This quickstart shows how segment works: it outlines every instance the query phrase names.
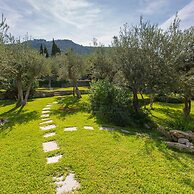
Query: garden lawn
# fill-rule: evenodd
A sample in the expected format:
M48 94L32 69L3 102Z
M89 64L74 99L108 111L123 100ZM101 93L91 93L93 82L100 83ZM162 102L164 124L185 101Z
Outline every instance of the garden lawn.
M0 189L0 193L47 193L51 194L55 192L55 186L52 181L52 177L58 175L66 175L69 171L73 171L81 185L79 193L105 193L103 194L112 193L150 193L194 193L194 156L173 151L167 148L161 141L154 139L144 131L144 134L138 129L126 128L131 134L124 134L116 127L116 131L105 131L99 130L100 122L88 112L88 96L84 94L82 99L78 101L69 96L64 97L59 103L52 106L51 118L57 126L53 131L56 131L56 135L47 139L43 138L44 132L39 129L38 125L40 121L41 110L47 104L54 101L56 98L48 98L36 99L28 103L26 107L18 114L14 111L8 113L3 113L13 108L13 104L5 101L1 101L0 113L5 117L10 117L11 122L6 124L1 130L0 143L0 181L1 185ZM61 149L50 153L44 153L42 150L42 143L49 140L55 140ZM45 157L53 155L57 152L64 154L59 163L47 165ZM69 127L76 126L79 130L71 132L64 131L64 127ZM87 130L83 128L85 126L93 126L95 130ZM151 129L148 134L153 134Z

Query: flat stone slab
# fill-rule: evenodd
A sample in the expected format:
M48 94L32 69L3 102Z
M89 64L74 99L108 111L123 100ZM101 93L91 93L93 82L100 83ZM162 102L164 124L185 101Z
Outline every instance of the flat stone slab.
M62 194L71 192L75 191L75 190L80 188L80 183L75 180L74 178L75 174L71 173L65 178L65 180L63 180L64 178L64 176L58 177L59 178L54 177L53 179L55 180L55 184L57 185L56 192L56 194Z
M44 135L45 138L53 136L57 133L53 132L50 132L52 133L48 133Z
M106 127L100 127L100 130L105 130L109 131L116 130L114 128Z
M54 121L52 120L47 120L45 121L40 123L40 125L51 123Z
M41 126L40 125L40 129L43 130L47 130L51 129L56 128L56 125L52 124L53 125Z
M131 133L129 131L121 129L122 132L125 133Z
M46 105L46 107L51 107L52 105L53 104L50 104Z
M76 131L77 129L77 127L68 127L64 128L64 131Z
M49 117L49 114L43 114L42 113L41 118L48 117Z
M56 156L48 157L47 160L47 164L56 163L60 160L61 157L62 159L62 155L58 155Z
M46 121L51 120L50 118L41 118L42 121Z
M90 130L94 130L95 129L91 126L84 126L84 129Z
M58 102L56 101L54 102L52 103L54 104L58 104Z
M44 152L48 152L56 150L60 149L59 148L56 142L54 141L49 141L51 142L46 142L42 144L43 146L43 148Z
M51 112L49 110L45 110L41 112L43 113L41 114L46 114Z
M43 111L50 110L50 107L46 107L42 109Z

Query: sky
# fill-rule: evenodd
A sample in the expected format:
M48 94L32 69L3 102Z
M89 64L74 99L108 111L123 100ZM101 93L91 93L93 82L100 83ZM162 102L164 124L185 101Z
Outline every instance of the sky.
M179 17L181 20L181 28L183 29L188 28L193 25L194 27L194 0L0 0L0 13L3 13L7 20L7 22L10 27L9 31L16 37L24 37L27 33L33 39L44 39L48 40L57 39L70 39L77 43L84 45L91 45L94 37L101 43L108 46L112 41L112 37L118 35L121 27L126 23L130 26L138 23L140 16L154 24L158 24L161 28L166 29L172 21L177 11Z

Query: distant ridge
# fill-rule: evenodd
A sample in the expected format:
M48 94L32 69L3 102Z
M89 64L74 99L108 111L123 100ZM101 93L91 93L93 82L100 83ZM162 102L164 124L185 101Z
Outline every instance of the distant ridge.
M75 52L79 54L84 55L92 53L94 51L94 47L88 46L83 46L75 43L71 40L64 39L62 40L55 40L55 42L60 49L62 50L60 51L66 52L67 50L72 48L74 51ZM36 39L32 40L29 40L28 43L34 48L39 50L41 45L42 43L42 45L47 47L49 54L51 53L52 41L53 40L49 41L48 41L44 39Z

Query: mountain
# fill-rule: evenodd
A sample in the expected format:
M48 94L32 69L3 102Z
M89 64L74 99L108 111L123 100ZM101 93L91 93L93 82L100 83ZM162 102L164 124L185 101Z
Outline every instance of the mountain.
M71 40L63 39L65 40L55 40L55 42L62 52L66 52L67 50L72 48L74 51L75 52L82 55L89 54L93 52L94 51L94 47L87 46L83 46L75 43ZM53 41L48 41L44 39L35 39L33 40L29 40L28 43L34 48L39 50L41 45L42 43L42 45L47 47L49 54L51 54L52 42Z

